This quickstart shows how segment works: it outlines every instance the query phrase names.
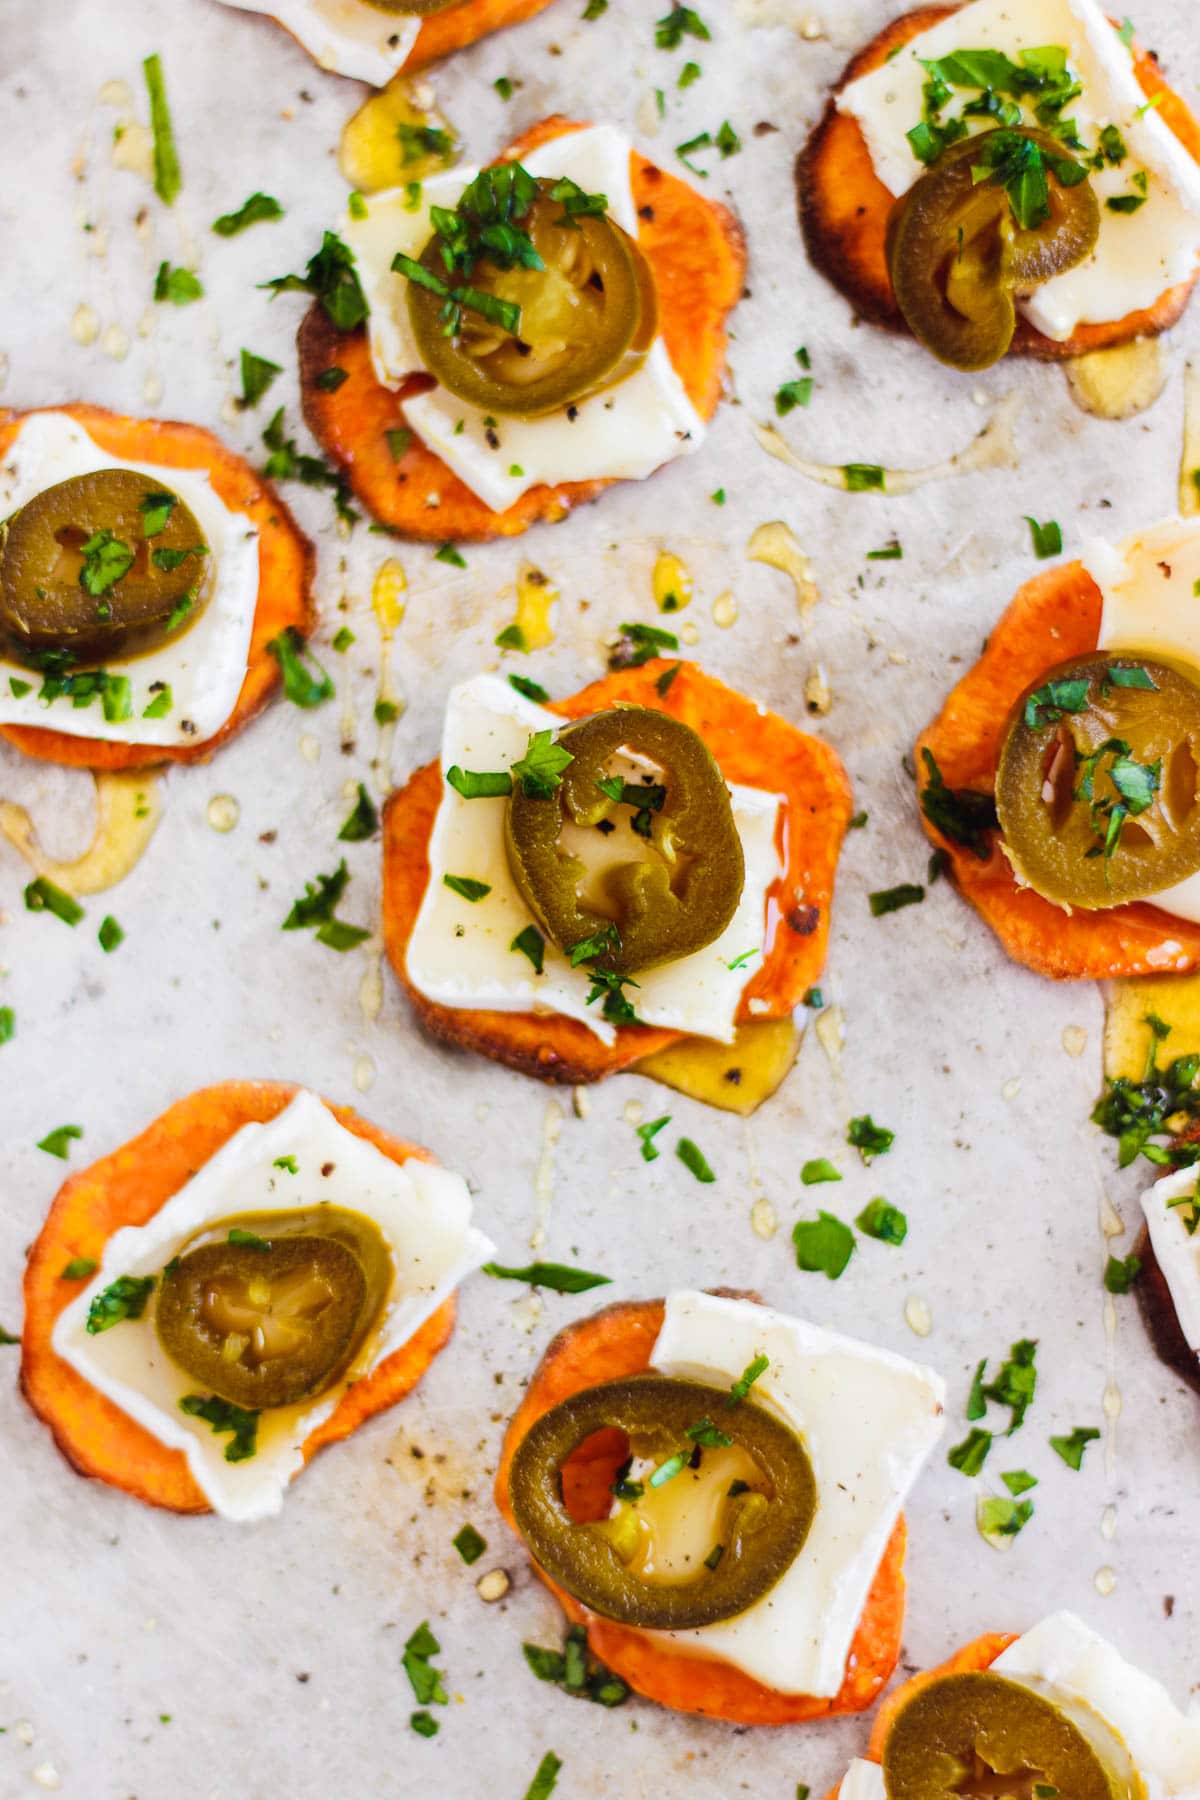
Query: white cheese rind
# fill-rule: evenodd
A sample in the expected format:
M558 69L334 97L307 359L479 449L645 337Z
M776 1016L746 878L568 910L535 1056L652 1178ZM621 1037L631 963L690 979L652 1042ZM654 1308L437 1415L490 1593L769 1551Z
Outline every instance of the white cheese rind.
M0 518L4 518L45 489L71 477L109 468L133 469L178 494L194 514L215 565L215 589L197 621L155 652L105 664L110 673L128 675L132 689L132 718L107 722L98 696L86 707L75 707L67 695L50 702L38 699L40 676L0 653L0 723L47 728L72 736L154 747L200 744L217 733L234 711L245 675L259 587L259 534L251 519L224 506L204 472L129 461L102 450L78 422L59 412L32 413L24 420L0 465ZM163 718L141 716L156 697L151 685L160 681L171 686L172 708ZM30 693L15 696L10 680L32 684Z
M405 955L407 977L423 995L444 1006L555 1013L585 1022L605 1044L614 1041L614 1029L587 1000L591 978L547 941L542 975L511 943L534 920L512 877L504 842L505 798L465 800L445 782L429 846L430 877ZM638 976L639 988L628 991L640 1021L731 1043L741 994L762 964L759 957L732 971L727 964L764 943L767 892L781 870L775 839L781 796L733 786L730 799L745 858L745 883L735 916L720 937L700 951ZM566 720L520 696L499 676L482 675L452 690L447 705L441 756L442 772L455 765L477 772L506 770L525 753L531 732L562 729ZM447 873L487 883L492 891L479 902L469 902L443 884Z
M662 1373L729 1386L760 1353L769 1357L769 1367L754 1385L754 1400L778 1413L804 1437L817 1481L818 1506L806 1545L775 1587L745 1612L730 1621L685 1632L656 1633L679 1649L730 1663L777 1692L831 1697L839 1691L862 1609L906 1496L943 1430L944 1383L935 1371L757 1304L692 1291L668 1296L663 1324L649 1360Z
M420 32L420 18L386 11L365 4L365 0L225 0L225 4L240 10L269 15L289 31L322 68L381 88L405 64Z
M439 386L404 401L406 421L432 451L492 510L503 511L534 485L602 479L643 479L672 458L696 449L705 435L705 423L691 402L659 336L641 367L624 381L576 404L531 420L505 416L488 424L489 415ZM457 169L424 181L416 210L408 209L406 188L371 195L365 218L344 217L340 232L355 255L358 273L370 310L368 330L374 370L381 383L394 388L424 366L409 324L407 278L391 271L392 259L399 250L417 259L431 236L430 206L452 207L479 170ZM636 238L638 223L631 185L629 140L606 124L563 135L523 158L523 166L534 176L567 176L588 191L606 193L612 220Z
M839 1788L839 1800L887 1800L882 1768L880 1764L856 1758L849 1766Z
M1200 1785L1200 1719L1183 1715L1159 1682L1124 1659L1109 1643L1070 1612L1051 1614L1004 1651L991 1667L1010 1678L1037 1677L1084 1700L1111 1725L1125 1743L1147 1787L1148 1800L1194 1800Z
M1195 589L1200 577L1200 518L1174 517L1134 534L1114 546L1097 539L1085 545L1080 561L1102 591L1103 601L1099 646L1102 650L1135 652L1189 665L1195 679L1200 683L1200 602ZM1148 898L1149 902L1171 914L1200 924L1200 871Z
M164 1444L185 1454L190 1472L214 1510L228 1520L249 1521L278 1513L288 1481L303 1464L302 1445L311 1432L333 1412L349 1384L346 1377L306 1409L287 1409L286 1429L272 1430L269 1411L260 1420L258 1452L251 1460L229 1464L223 1454L230 1439L180 1411L179 1399L197 1390L197 1382L164 1354L153 1323L153 1298L142 1317L89 1337L85 1327L91 1301L120 1275L158 1275L168 1260L206 1225L237 1214L298 1210L325 1202L364 1214L378 1224L392 1254L396 1272L383 1317L349 1374L363 1376L407 1342L468 1274L495 1252L492 1243L470 1225L471 1203L465 1181L454 1172L412 1159L401 1166L341 1125L318 1097L304 1090L273 1121L243 1126L143 1227L126 1227L112 1235L97 1274L57 1319L52 1346L83 1378ZM275 1158L292 1156L299 1166L297 1175L275 1166Z
M920 59L934 59L955 50L991 48L1017 59L1019 51L1052 45L1068 50L1068 65L1083 82L1083 93L1065 108L1089 151L1095 147L1101 127L1112 122L1120 129L1129 153L1121 164L1090 175L1100 204L1100 234L1092 256L1019 302L1020 310L1043 335L1061 342L1081 324L1113 321L1150 306L1169 288L1194 276L1200 243L1200 170L1171 130L1147 105L1129 54L1096 0L977 0L913 39L891 61L848 85L838 97L838 108L856 118L865 136L877 175L893 195L907 191L924 171L905 135L922 118L924 70ZM1150 176L1145 203L1133 213L1110 212L1105 203L1109 197L1132 193L1131 176L1142 169ZM974 91L958 89L942 117L955 115ZM995 122L987 118L965 121L971 129L987 129ZM1027 107L1026 123L1037 123Z
M1195 1800L1200 1787L1200 1721L1182 1714L1159 1683L1123 1659L1115 1649L1068 1611L1050 1616L1019 1638L990 1666L1012 1680L1036 1678L1086 1703L1112 1727L1124 1742L1146 1787L1147 1800ZM876 1763L856 1759L850 1766L840 1788L840 1800L887 1800L882 1768Z
M1181 1330L1190 1348L1200 1355L1200 1233L1189 1235L1185 1221L1191 1209L1174 1206L1169 1203L1197 1192L1197 1172L1194 1167L1180 1169L1164 1177L1142 1193L1141 1200L1155 1257L1167 1283Z

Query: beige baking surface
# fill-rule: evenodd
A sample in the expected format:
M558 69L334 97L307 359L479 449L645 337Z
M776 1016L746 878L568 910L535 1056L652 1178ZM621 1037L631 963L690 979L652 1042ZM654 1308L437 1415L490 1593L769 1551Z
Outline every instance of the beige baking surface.
M434 77L439 98L477 158L547 111L615 118L671 166L674 146L730 118L745 146L704 184L742 212L752 259L731 356L733 393L700 455L520 543L469 551L463 572L359 528L343 542L322 494L287 493L320 542L321 654L338 679L338 700L313 714L280 703L211 766L171 774L163 823L140 867L75 930L22 909L23 864L0 844L0 1002L15 1007L18 1037L0 1051L0 1319L17 1326L22 1260L63 1172L34 1142L67 1119L84 1126L71 1166L113 1147L192 1086L231 1075L296 1077L427 1143L472 1179L481 1223L516 1262L544 1217L546 1255L610 1272L615 1296L719 1282L758 1286L772 1302L934 1362L948 1377L953 1443L973 1366L1025 1333L1041 1339L1038 1401L1002 1465L1039 1474L1036 1518L1005 1557L976 1536L971 1485L936 1456L912 1500L907 1663L922 1665L983 1630L1023 1628L1052 1606L1072 1606L1183 1695L1200 1673L1195 1498L1200 1479L1197 1403L1152 1358L1132 1302L1120 1302L1110 1370L1123 1403L1111 1457L1094 1448L1074 1475L1047 1448L1048 1434L1102 1421L1108 1364L1099 1219L1106 1192L1133 1219L1135 1187L1086 1120L1099 1079L1101 1000L1090 986L1054 988L1012 967L944 884L920 906L874 921L867 892L924 874L926 855L902 754L1034 563L1022 514L1060 518L1069 552L1093 529L1117 534L1173 507L1184 353L1200 312L1174 333L1171 385L1149 415L1119 426L1081 416L1054 370L1004 365L975 382L864 326L806 266L794 221L790 164L847 53L899 8L879 0L706 0L715 42L656 51L652 24L667 4L614 0L599 22L581 22L582 0L561 0L528 26L489 40ZM518 1289L478 1279L462 1294L459 1332L415 1399L316 1462L276 1523L245 1530L152 1512L72 1474L15 1393L16 1352L0 1392L5 1563L0 1598L0 1795L36 1793L33 1770L86 1800L347 1800L360 1796L521 1797L544 1750L564 1758L557 1795L793 1797L798 1781L819 1795L866 1739L866 1721L742 1734L635 1703L606 1713L534 1682L520 1641L557 1642L560 1621L488 1498L502 1423L549 1334L593 1302L547 1295L539 1313ZM825 668L833 708L813 726L840 748L870 822L847 843L824 993L846 1011L846 1051L838 1074L811 1033L789 1084L748 1126L628 1077L592 1091L586 1119L561 1095L422 1042L388 972L377 1019L359 1004L375 963L277 929L294 895L345 848L353 875L343 915L367 923L378 910L378 846L335 844L351 781L381 787L371 575L395 551L411 584L394 670L408 706L390 749L391 780L433 755L448 685L493 661L521 558L531 557L562 589L555 646L518 666L561 694L601 672L604 639L623 618L651 619L651 566L661 546L683 555L695 575L693 655L796 720L812 666ZM208 423L253 457L274 404L299 431L291 340L302 308L254 285L303 264L345 198L333 151L360 88L320 71L271 23L200 0L4 0L0 143L5 404L79 398ZM1021 466L885 500L813 487L763 455L751 436L805 343L816 394L783 428L803 453L835 462L930 463L970 439L1001 395L1021 394ZM144 120L140 60L162 51L185 179L173 214L110 156L121 107L101 102L102 84L127 81ZM839 1284L795 1270L789 1226L818 1201L850 1218L877 1192L905 1208L911 1227L902 1251L865 1241ZM72 855L87 837L87 782L2 750L0 792L31 805L52 851ZM452 1698L435 1741L414 1736L400 1649L425 1617L441 1639ZM1137 21L1186 96L1200 77L1200 22L1189 6L1142 0ZM743 556L752 530L785 519L810 556L822 597L804 623L785 577ZM645 1165L626 1109L635 1103L697 1139L719 1177L701 1188L671 1154ZM197 256L208 299L181 309L149 305L154 267ZM258 188L280 197L288 218L226 242L208 224ZM230 408L242 345L287 367L250 415ZM868 1110L898 1134L892 1153L866 1171L842 1142L848 1117ZM820 1154L842 1164L842 1187L801 1190L799 1165ZM508 1602L485 1607L474 1582L496 1566L513 1577ZM450 1546L466 1519L489 1541L473 1571ZM206 813L216 795L236 796L241 820L219 836ZM101 335L85 348L71 332L78 307L93 308ZM750 1208L765 1197L779 1219L773 1239L754 1234ZM95 942L109 910L128 934L111 958ZM727 589L738 597L738 623L718 629L712 605ZM933 1320L922 1341L904 1321L914 1295ZM682 94L674 84L689 55L705 73ZM358 639L344 658L327 645L346 622ZM865 560L897 534L903 561ZM522 83L505 105L491 85L502 74ZM103 348L111 328L130 346L120 362Z

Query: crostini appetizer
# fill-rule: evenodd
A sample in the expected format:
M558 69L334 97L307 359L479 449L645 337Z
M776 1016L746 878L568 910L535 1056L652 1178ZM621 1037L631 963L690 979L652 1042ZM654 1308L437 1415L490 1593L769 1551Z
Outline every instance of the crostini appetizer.
M943 1384L932 1371L738 1296L682 1291L662 1300L616 1305L559 1333L546 1351L506 1435L496 1482L496 1501L573 1623L585 1625L592 1654L636 1691L666 1706L745 1724L782 1724L863 1710L874 1701L898 1660L904 1609L904 1500L942 1431Z
M975 1640L938 1669L911 1679L888 1697L875 1720L866 1757L855 1760L829 1800L924 1800L932 1794L1058 1795L1063 1800L1132 1800L1147 1795L1163 1800L1193 1795L1200 1783L1200 1721L1183 1713L1158 1682L1128 1662L1104 1639L1069 1612L1059 1612L1020 1636L993 1634Z
M192 425L123 417L86 405L0 414L0 734L26 754L59 763L108 772L206 759L263 708L312 622L313 549L272 487L207 431Z
M833 750L686 663L655 659L608 676L567 700L540 705L498 676L480 675L451 691L439 763L426 765L389 799L384 816L384 934L388 954L422 1024L439 1037L547 1081L573 1084L598 1080L691 1037L730 1046L739 1032L791 1016L823 968L836 863L852 805L846 774ZM735 1065L723 1083L738 1086Z
M802 230L814 265L873 323L909 330L941 361L966 371L986 367L1010 351L1046 358L1072 357L1163 331L1179 318L1196 278L1200 236L1200 125L1125 25L1110 21L1097 0L975 0L964 6L921 6L888 25L849 65L797 165Z
M1015 959L1041 974L1066 979L1177 973L1200 968L1200 774L1200 520L1172 518L1112 546L1096 541L1079 561L1056 566L1023 586L987 640L986 649L916 745L915 760L923 822L929 836L949 857L954 880Z
M532 17L550 4L552 0L223 0L226 5L249 12L269 15L292 35L322 69L381 87L401 69L412 73L504 27Z
M672 459L698 449L719 397L724 367L725 319L741 292L746 252L733 215L641 156L617 129L552 118L531 129L491 167L438 174L420 184L352 198L348 216L316 261L317 297L300 329L299 350L305 416L320 445L373 517L405 536L443 542L517 535L539 520L558 520L616 479L642 479Z
M467 1184L419 1150L308 1091L271 1083L234 1082L201 1090L171 1107L141 1135L64 1183L29 1256L20 1385L73 1467L151 1504L186 1514L211 1510L230 1520L253 1520L279 1512L288 1482L317 1452L409 1393L452 1334L456 1285L486 1259L493 1247L472 1225Z

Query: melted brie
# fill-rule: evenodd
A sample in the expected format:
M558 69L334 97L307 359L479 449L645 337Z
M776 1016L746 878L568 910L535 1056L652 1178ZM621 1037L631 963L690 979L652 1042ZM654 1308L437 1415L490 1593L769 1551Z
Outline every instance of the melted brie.
M658 336L641 366L629 378L576 404L530 420L505 415L497 419L439 386L404 400L405 420L431 450L491 509L502 512L534 485L602 479L643 479L670 459L698 448L706 429ZM355 255L360 281L370 308L368 327L373 364L379 382L394 389L424 367L409 321L407 278L391 271L392 258L401 251L418 260L432 234L431 206L453 208L478 169L458 169L424 181L414 207L405 188L369 196L365 218L345 217L339 231ZM531 176L569 177L589 192L604 192L613 221L635 238L639 229L630 176L630 143L614 126L593 126L558 137L521 160Z
M592 978L547 940L541 975L512 943L534 920L511 874L504 840L505 798L464 799L445 781L429 847L430 877L405 955L407 977L420 992L443 1006L556 1013L583 1021L607 1044L616 1033L599 1012L601 1002L587 1003ZM731 968L747 951L762 951L765 942L767 893L782 868L775 842L781 796L736 786L730 789L731 804L745 859L745 882L735 915L720 937L700 951L637 975L638 987L627 991L640 1021L732 1043L741 994L761 965L761 954ZM520 696L499 676L482 675L452 690L447 707L441 756L442 773L455 765L476 772L506 771L525 753L531 733L547 729L558 732L568 721ZM610 859L645 855L645 846L622 818L617 833L573 832L571 850ZM491 891L474 903L444 885L447 875L485 882Z
M404 66L419 34L421 18L375 8L360 0L225 0L226 4L244 11L269 15L290 32L322 68L380 87Z
M753 1387L754 1402L778 1413L804 1439L817 1481L817 1508L806 1544L776 1585L745 1612L730 1620L692 1630L646 1634L667 1639L676 1649L728 1662L777 1692L829 1697L840 1691L859 1618L904 1501L943 1429L944 1383L932 1370L758 1304L696 1292L671 1294L649 1362L662 1373L730 1387L755 1357L765 1353L770 1365Z
M924 61L969 49L991 48L1019 61L1020 51L1052 46L1066 49L1069 70L1082 82L1082 93L1063 108L1089 153L1096 149L1100 128L1111 123L1119 129L1128 150L1122 162L1089 175L1101 206L1098 244L1084 263L1054 278L1017 303L1021 312L1045 337L1066 340L1079 324L1114 321L1153 304L1165 290L1194 276L1200 243L1200 170L1171 130L1147 104L1128 51L1097 0L976 0L908 42L890 62L849 84L838 97L838 107L859 121L879 178L894 196L906 192L924 172L905 134L923 118ZM1112 197L1141 194L1130 178L1145 172L1145 202L1132 212L1113 212L1105 203ZM978 90L956 89L940 117L958 116L963 102L978 98ZM971 130L992 128L994 119L965 119ZM1025 124L1037 124L1031 105L1025 105Z
M1144 1782L1148 1800L1194 1800L1200 1788L1200 1721L1183 1716L1160 1684L1123 1659L1115 1649L1070 1612L1051 1615L1015 1641L991 1666L1011 1679L1036 1678L1088 1704L1125 1743ZM855 1759L842 1782L839 1800L888 1800L881 1766L876 1763Z
M1190 1348L1200 1355L1200 1231L1190 1232L1187 1223L1200 1208L1171 1204L1197 1194L1198 1171L1195 1167L1179 1169L1158 1181L1142 1194L1141 1200L1155 1257L1167 1283L1181 1331Z
M125 1227L110 1237L97 1274L57 1319L52 1346L83 1378L167 1447L184 1452L191 1474L213 1509L223 1517L244 1522L278 1513L289 1480L303 1464L302 1446L312 1431L332 1414L351 1382L367 1375L415 1334L465 1277L495 1252L492 1243L470 1225L471 1202L463 1177L412 1158L401 1166L341 1125L317 1095L302 1090L273 1121L244 1125L143 1227ZM229 1438L179 1410L182 1397L197 1391L197 1381L166 1356L155 1330L153 1296L143 1316L91 1336L85 1329L90 1305L118 1276L154 1276L208 1224L237 1214L291 1211L326 1203L364 1214L380 1228L393 1259L395 1275L383 1312L351 1366L332 1388L312 1401L262 1412L255 1456L239 1463L224 1460ZM276 1162L289 1156L298 1164L295 1175Z
M73 736L152 747L198 744L215 735L234 711L245 675L259 587L259 535L251 520L223 504L203 471L132 462L102 450L80 424L61 412L29 414L0 464L0 519L49 487L77 475L113 468L133 469L178 494L194 514L215 567L215 585L208 603L194 623L156 650L129 659L115 658L105 665L109 673L128 676L132 686L132 717L108 722L99 697L78 708L67 695L48 702L38 698L41 676L0 653L0 723L47 728ZM143 716L161 690L160 683L171 689L171 709L159 719ZM30 686L27 693L13 692L12 681Z

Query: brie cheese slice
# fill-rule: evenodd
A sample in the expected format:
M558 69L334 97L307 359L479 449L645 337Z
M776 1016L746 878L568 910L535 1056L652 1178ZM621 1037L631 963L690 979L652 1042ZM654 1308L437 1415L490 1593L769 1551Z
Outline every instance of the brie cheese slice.
M605 479L642 479L669 460L698 448L706 425L691 402L659 336L641 366L630 377L574 405L531 419L489 415L439 386L404 400L405 419L426 445L491 509L502 512L533 486ZM381 383L395 389L424 366L409 321L407 279L390 268L397 251L418 259L433 233L430 207L453 208L478 169L457 169L424 181L415 207L406 188L368 196L365 217L345 216L339 231L355 255L358 275L370 309L368 332L375 374ZM634 238L639 228L630 179L630 142L612 126L592 126L554 139L521 160L531 176L568 177L589 192L605 193L611 219Z
M499 676L481 675L452 690L447 707L441 757L443 792L429 847L430 877L404 958L409 979L420 992L443 1006L556 1013L585 1022L605 1044L613 1041L616 1032L600 1013L601 1002L587 1003L592 977L547 940L541 975L514 943L534 921L511 873L504 840L506 798L463 799L443 778L453 765L476 772L506 771L525 754L531 733L547 729L558 732L568 721L519 695ZM745 883L736 913L720 937L700 951L639 974L637 987L627 989L639 1021L732 1043L741 994L759 968L765 939L767 893L782 868L776 840L781 796L734 785L729 794L745 860ZM644 856L647 848L622 819L615 834L586 834L608 861ZM485 883L489 892L473 903L446 885L447 875ZM589 854L580 832L571 848Z
M111 1236L96 1275L55 1321L52 1347L76 1372L163 1444L183 1453L196 1483L217 1514L232 1520L253 1520L279 1513L287 1483L303 1464L303 1443L334 1411L352 1381L363 1378L411 1339L463 1279L492 1255L496 1247L471 1225L471 1199L462 1176L414 1158L401 1165L341 1125L319 1097L303 1089L273 1121L242 1126L144 1226L123 1228ZM239 1214L295 1210L325 1203L361 1213L379 1226L395 1263L392 1286L382 1315L351 1367L332 1388L312 1401L262 1412L255 1456L241 1462L226 1461L227 1438L179 1409L182 1398L198 1390L195 1379L166 1356L155 1329L153 1296L144 1314L91 1336L85 1328L92 1301L122 1275L157 1277L167 1262L209 1224ZM296 1172L279 1165L280 1158L295 1160Z
M197 620L158 649L129 659L115 658L105 665L109 673L127 676L131 683L132 717L107 721L99 696L81 708L67 694L50 701L40 699L41 675L0 652L0 723L46 728L73 736L152 747L198 744L215 735L233 713L245 676L259 587L259 533L247 515L230 510L216 494L206 472L131 461L104 452L80 424L62 412L30 413L0 464L0 518L4 518L45 489L74 476L111 468L134 469L178 494L194 514L215 567L215 590ZM161 717L145 717L145 711L163 691L170 688L171 708Z
M1190 1348L1200 1356L1200 1233L1189 1230L1188 1222L1200 1208L1200 1199L1195 1206L1177 1204L1197 1195L1198 1173L1195 1167L1178 1169L1158 1181L1142 1194L1141 1201L1155 1258L1167 1283L1181 1330Z
M756 1357L766 1354L769 1366L753 1385L754 1402L776 1412L803 1437L817 1482L817 1508L808 1538L798 1556L771 1590L734 1619L688 1631L651 1632L680 1650L730 1663L777 1692L831 1697L840 1690L860 1616L903 1503L943 1430L944 1383L933 1370L755 1303L686 1290L668 1296L662 1328L651 1353L651 1366L662 1373L729 1387Z
M244 11L269 15L288 30L322 68L381 88L405 64L420 31L421 18L371 7L362 0L225 0L226 4Z
M1054 340L1068 339L1079 324L1114 321L1153 305L1166 289L1193 278L1200 244L1200 168L1148 102L1134 72L1131 56L1097 0L975 0L906 44L893 59L851 83L838 95L838 107L858 120L879 179L894 196L906 192L925 171L905 135L923 119L924 62L965 50L990 49L1018 61L1022 51L1061 47L1083 90L1062 109L1090 154L1104 125L1116 125L1127 147L1123 160L1089 174L1100 205L1101 232L1087 261L1057 276L1018 302L1019 309L1039 332ZM956 88L940 116L943 120L958 116L964 103L978 98L979 90ZM1106 202L1124 196L1143 201L1132 211L1113 211ZM965 117L971 131L994 128L994 118ZM1024 123L1036 125L1034 93L1024 105ZM1146 179L1144 196L1131 177Z

